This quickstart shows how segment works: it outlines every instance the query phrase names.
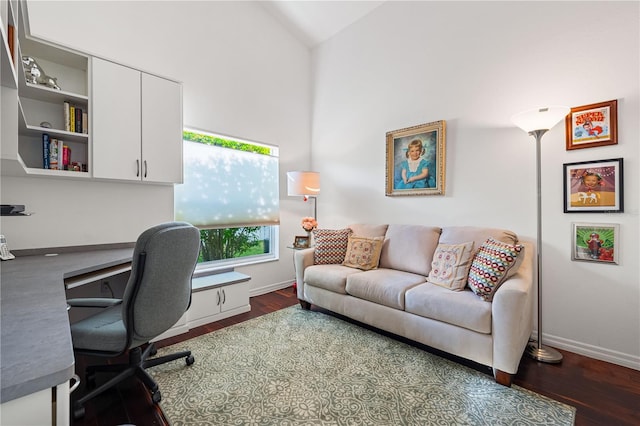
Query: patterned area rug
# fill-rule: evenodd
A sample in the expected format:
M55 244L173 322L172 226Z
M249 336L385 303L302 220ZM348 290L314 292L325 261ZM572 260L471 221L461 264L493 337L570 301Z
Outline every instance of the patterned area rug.
M159 384L162 395L161 408L173 426L190 425L513 425L573 425L575 416L574 408L518 387L508 388L495 383L490 376L331 316L294 306L159 350L163 354L187 348L193 352L196 362L188 368L182 360L149 369Z

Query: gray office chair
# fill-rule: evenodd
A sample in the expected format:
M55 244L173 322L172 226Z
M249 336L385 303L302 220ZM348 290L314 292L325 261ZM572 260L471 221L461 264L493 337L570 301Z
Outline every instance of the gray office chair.
M191 299L191 282L198 256L200 241L198 228L183 222L171 222L155 226L143 232L137 240L133 253L131 273L122 299L91 298L85 299L68 299L70 307L94 307L105 308L95 314L71 325L71 331L74 351L79 354L113 357L129 352L129 364L91 366L87 368L85 378L89 388L95 387L95 372L114 372L118 375L78 399L73 406L74 418L84 417L84 403L135 374L150 391L154 403L160 402L161 396L158 385L144 369L184 357L187 365L193 364L194 359L189 350L152 359L147 358L156 354L155 346L149 341L172 327L188 309Z

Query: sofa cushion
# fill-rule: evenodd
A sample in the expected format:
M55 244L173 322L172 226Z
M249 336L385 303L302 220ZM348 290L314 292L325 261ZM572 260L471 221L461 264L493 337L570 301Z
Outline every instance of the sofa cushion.
M433 227L418 225L400 225L390 224L387 229L380 259L380 268L394 269L422 275L425 277L429 274L434 252L437 246L441 229L437 227Z
M336 293L347 294L346 289L346 285L347 277L356 273L361 273L360 270L340 265L326 264L328 265L313 265L306 268L304 272L304 284L325 289Z
M366 224L353 224L348 226L348 228L352 229L354 235L372 238L377 237L384 237L386 233L388 226L387 224L378 225Z
M428 282L456 291L462 290L467 286L468 274L469 270L474 253L474 242L468 242L460 244L439 244L436 249L432 263L431 270L427 278Z
M442 231L439 242L446 244L459 244L465 242L473 241L476 251L489 238L490 238L510 244L517 244L518 242L517 235L511 231L502 229L466 226L456 226L454 227L446 227L442 229Z
M496 291L501 284L510 276L515 274L524 257L524 247L521 245L508 244L489 238L480 248L475 255L469 273L468 284L472 291L485 301L491 302Z
M425 283L412 288L405 293L405 311L417 315L435 320L444 322L485 334L492 334L492 308L490 304L484 302L468 289L457 292L452 292L445 288L434 285L430 283Z
M363 270L377 269L378 265L384 237L369 238L352 235L348 239L348 243L347 250L343 264L345 266L356 268Z
M405 292L409 289L421 283L425 283L425 277L420 275L389 269L377 269L348 275L346 281L346 292L352 296L392 308L403 310L405 306Z
M336 230L328 229L317 229L313 230L313 235L315 243L314 256L314 264L341 264L344 260L349 236L352 232L350 228Z

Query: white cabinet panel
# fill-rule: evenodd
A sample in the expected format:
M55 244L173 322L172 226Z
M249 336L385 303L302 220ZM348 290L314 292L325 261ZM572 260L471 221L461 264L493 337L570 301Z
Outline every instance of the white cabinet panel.
M93 80L92 102L93 120L93 177L104 178L140 180L140 167L141 102L140 97L141 87L139 71L97 58L93 58L92 68Z
M143 180L151 182L163 182L182 183L183 179L182 167L183 163L182 124L182 86L174 82L147 74L142 73L142 144Z

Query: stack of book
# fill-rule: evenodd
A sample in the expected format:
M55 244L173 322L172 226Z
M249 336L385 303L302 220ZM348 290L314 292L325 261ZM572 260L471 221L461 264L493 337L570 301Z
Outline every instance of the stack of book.
M86 171L86 167L77 162L72 162L71 157L71 150L62 140L51 138L49 134L45 133L42 135L43 147L43 168L53 170L63 170Z
M78 133L88 133L88 115L86 111L79 107L71 104L65 101L64 104L64 115L65 131L73 132Z

